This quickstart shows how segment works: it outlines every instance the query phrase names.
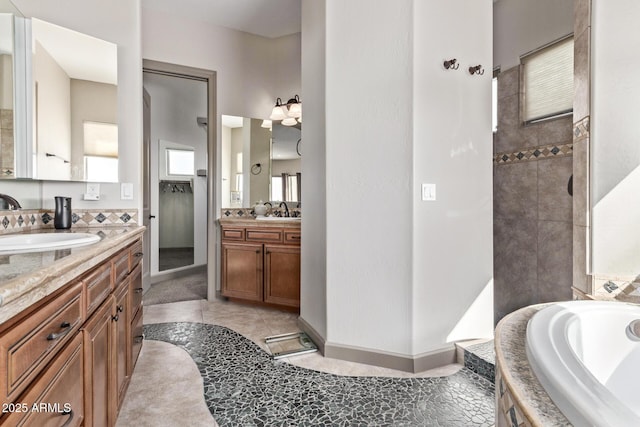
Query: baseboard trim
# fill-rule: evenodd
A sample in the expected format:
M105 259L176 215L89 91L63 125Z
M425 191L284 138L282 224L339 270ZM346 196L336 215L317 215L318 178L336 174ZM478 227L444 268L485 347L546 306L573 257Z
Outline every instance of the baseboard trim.
M318 348L319 352L325 356L325 341L323 337L306 321L301 317L297 317L297 324L300 329L307 334Z
M450 344L443 348L413 356L409 356L393 353L337 344L326 342L324 338L307 322L302 317L298 317L297 321L298 327L308 335L318 347L323 356L332 358L377 366L404 371L406 372L417 373L455 363L457 362L456 348L454 344Z
M344 360L377 366L414 373L422 372L428 370L441 367L449 364L456 363L456 354L455 345L451 344L445 348L424 353L414 356L403 355L389 352L379 351L330 343L325 343L325 357L329 357Z
M207 271L206 265L203 264L198 266L181 268L176 270L172 270L165 273L160 273L157 275L150 277L150 283L153 284L167 280L179 278L188 275L202 272L206 273Z

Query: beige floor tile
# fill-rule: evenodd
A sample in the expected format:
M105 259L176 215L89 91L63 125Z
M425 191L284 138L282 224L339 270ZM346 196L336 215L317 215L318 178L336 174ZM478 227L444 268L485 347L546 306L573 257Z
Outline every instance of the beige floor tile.
M117 427L142 426L174 426L178 425L199 426L208 426L217 425L205 404L203 393L203 381L194 362L185 351L167 343L156 341L145 341L128 389L117 422Z

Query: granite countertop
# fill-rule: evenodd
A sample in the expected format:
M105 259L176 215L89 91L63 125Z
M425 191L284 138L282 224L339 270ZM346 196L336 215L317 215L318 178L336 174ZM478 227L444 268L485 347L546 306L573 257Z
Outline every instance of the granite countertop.
M495 332L496 363L500 368L504 382L511 392L513 398L534 426L556 427L563 426L571 426L571 424L552 401L540 383L530 367L525 350L526 330L529 319L540 310L548 306L550 304L541 304L523 308L512 313L504 318L498 325Z
M252 227L277 228L300 228L302 220L301 219L287 218L279 218L276 220L258 220L252 217L248 218L239 218L235 217L233 218L219 218L218 221L220 225L229 226Z
M140 235L144 230L145 226L103 227L74 228L70 231L63 231L51 229L39 229L31 232L79 232L97 234L102 238L95 244L71 248L29 253L0 255L0 324L34 303L51 294L76 277L102 262L117 252L122 246Z

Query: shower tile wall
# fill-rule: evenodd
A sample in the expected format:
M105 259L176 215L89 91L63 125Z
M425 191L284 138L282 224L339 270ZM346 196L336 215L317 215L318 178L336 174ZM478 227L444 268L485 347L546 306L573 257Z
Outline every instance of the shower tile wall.
M520 124L520 67L518 66L498 74L498 129L494 138L494 296L496 322L512 311L531 304L561 300L570 300L572 296L572 251L573 215L572 198L568 192L568 183L572 174L573 160L572 117L568 117L526 126Z

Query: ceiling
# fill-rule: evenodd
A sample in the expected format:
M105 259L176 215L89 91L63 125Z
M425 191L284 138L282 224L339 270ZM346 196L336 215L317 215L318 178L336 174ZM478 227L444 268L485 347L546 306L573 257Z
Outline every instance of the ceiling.
M274 38L301 32L301 0L165 0L142 0L143 8L161 11L167 13L208 22L213 24L270 38Z

